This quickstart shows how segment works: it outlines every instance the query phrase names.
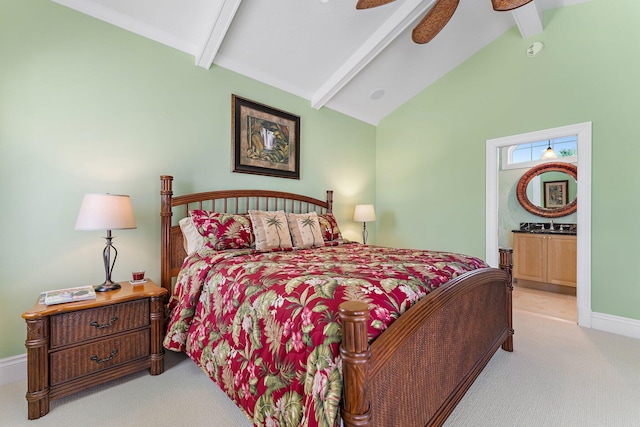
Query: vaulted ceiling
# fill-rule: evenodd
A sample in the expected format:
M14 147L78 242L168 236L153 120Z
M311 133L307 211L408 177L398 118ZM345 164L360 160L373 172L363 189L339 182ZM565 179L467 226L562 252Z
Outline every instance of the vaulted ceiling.
M414 44L411 39L411 30L433 6L436 0L399 0L373 9L355 10L356 0L51 0L60 4L194 56L194 65L206 68L220 66L309 100L314 108L328 107L374 125L387 115L515 25L524 39L544 32L543 11L551 8L564 7L591 0L535 0L511 12L494 12L490 0L461 0L451 20L437 36L427 44Z

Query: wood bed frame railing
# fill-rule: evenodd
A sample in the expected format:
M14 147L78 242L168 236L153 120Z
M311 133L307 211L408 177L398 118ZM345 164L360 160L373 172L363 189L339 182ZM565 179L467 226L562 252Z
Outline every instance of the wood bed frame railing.
M320 213L331 213L333 204L333 191L327 191L325 201L314 198L286 192L265 190L222 190L196 193L174 197L172 189L173 176L163 175L161 181L161 286L167 289L171 295L173 286L172 279L177 276L186 256L183 244L183 236L178 224L173 222L174 208L179 209L180 219L186 217L190 209L201 209L205 208L219 212L236 213L246 213L250 209L275 210L283 209L289 212L306 213L313 211Z
M430 293L402 315L372 343L368 343L367 333L369 312L366 303L355 301L343 302L339 308L343 334L340 350L343 373L343 398L341 414L345 426L352 427L400 425L407 426L441 426L498 348L513 352L512 295L512 250L500 250L500 269L490 268L479 269L463 274ZM209 201L217 212L243 213L250 209L285 210L297 212L332 212L332 191L327 191L327 201L290 193L262 190L237 190L205 192L173 197L171 176L161 176L161 285L172 292L173 279L177 276L185 256L179 224L172 224L174 209L180 207L182 217L187 216L189 209L200 209Z

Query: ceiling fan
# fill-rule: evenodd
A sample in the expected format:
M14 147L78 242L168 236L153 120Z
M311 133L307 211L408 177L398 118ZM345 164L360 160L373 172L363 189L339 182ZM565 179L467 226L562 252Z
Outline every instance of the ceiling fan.
M429 42L441 31L448 22L454 13L460 0L437 0L434 5L415 28L412 30L412 39L415 43L422 44ZM509 11L522 6L533 0L491 0L494 11ZM356 7L358 9L366 9L381 6L396 0L358 0Z

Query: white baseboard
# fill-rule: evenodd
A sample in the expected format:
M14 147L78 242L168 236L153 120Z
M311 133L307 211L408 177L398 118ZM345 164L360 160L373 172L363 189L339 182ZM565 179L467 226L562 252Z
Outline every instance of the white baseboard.
M0 386L11 383L26 380L27 376L27 357L25 352L25 354L9 357L4 359L0 359Z
M631 319L607 314L593 312L591 318L591 328L616 334L630 337L640 339L640 320Z

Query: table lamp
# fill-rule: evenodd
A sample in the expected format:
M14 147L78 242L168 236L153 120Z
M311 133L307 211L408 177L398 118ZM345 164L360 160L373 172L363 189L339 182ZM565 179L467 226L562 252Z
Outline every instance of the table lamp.
M106 245L103 251L103 256L105 272L106 277L104 283L95 287L96 292L104 292L119 289L121 286L110 279L117 256L117 250L112 244L112 230L127 229L136 229L136 224L130 199L128 195L102 194L91 193L85 194L82 202L75 227L76 230L106 230L107 234L106 238ZM112 248L114 252L113 262L110 261L111 253Z
M376 220L375 210L373 204L366 204L362 205L356 205L353 218L354 221L363 223L363 243L366 244L368 233L366 229L366 222L370 222Z

